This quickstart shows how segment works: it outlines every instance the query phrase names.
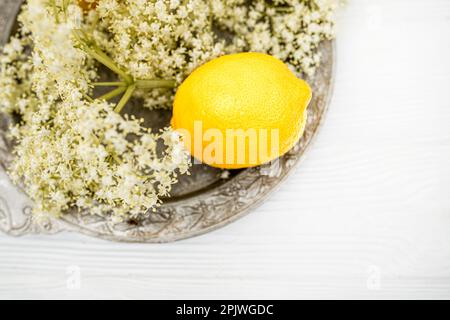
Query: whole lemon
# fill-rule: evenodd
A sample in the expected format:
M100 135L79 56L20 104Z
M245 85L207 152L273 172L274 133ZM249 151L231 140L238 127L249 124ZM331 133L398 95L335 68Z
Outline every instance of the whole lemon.
M192 155L197 159L214 167L229 169L245 168L260 165L273 160L289 151L303 134L306 121L306 109L312 97L311 89L306 82L296 77L284 63L272 56L260 53L240 53L220 57L205 64L195 70L179 87L175 97L171 125L183 135L186 146Z

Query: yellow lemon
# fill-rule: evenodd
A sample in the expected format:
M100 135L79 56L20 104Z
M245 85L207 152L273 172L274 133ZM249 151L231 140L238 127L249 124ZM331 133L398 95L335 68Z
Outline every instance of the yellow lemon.
M171 125L183 135L186 146L192 155L197 159L214 167L232 169L257 166L273 160L289 151L303 134L306 121L306 110L312 96L311 89L306 82L296 77L283 62L270 55L258 53L240 53L220 57L205 64L194 71L179 87L175 97Z

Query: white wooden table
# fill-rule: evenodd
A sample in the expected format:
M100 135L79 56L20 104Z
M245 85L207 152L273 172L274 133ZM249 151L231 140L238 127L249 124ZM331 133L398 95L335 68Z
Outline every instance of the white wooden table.
M219 298L450 298L450 0L393 0L373 1L351 0L340 13L337 46L337 73L334 97L325 123L315 143L294 175L259 209L245 218L223 229L198 238L167 245L136 245L111 243L73 234L11 238L0 234L0 298L158 298L162 299Z

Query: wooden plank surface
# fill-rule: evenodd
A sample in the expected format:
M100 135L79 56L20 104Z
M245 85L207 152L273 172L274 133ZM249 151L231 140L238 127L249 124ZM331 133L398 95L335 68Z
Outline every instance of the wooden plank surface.
M338 17L337 66L335 92L326 121L314 144L294 175L260 208L245 218L223 229L204 236L172 244L158 245L135 245L110 243L73 234L11 238L0 234L0 298L235 298L450 298L450 0L386 0L378 1L350 0Z

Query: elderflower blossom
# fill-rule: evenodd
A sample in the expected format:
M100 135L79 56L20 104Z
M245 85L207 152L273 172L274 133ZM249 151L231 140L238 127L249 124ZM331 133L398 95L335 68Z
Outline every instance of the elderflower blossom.
M11 126L10 135L15 142L9 173L14 182L22 186L35 204L33 211L36 215L52 214L57 216L74 209L84 213L107 216L116 222L132 218L141 218L159 206L162 198L170 196L171 189L179 174L188 174L190 159L183 146L181 137L169 127L158 132L144 127L142 119L116 113L112 104L102 99L91 99L94 94L93 83L99 79L101 67L80 45L75 30L83 32L125 73L136 80L170 79L179 84L197 67L210 60L224 54L246 51L262 52L274 55L287 63L297 72L312 76L320 61L319 42L333 37L333 13L337 4L337 0L154 0L93 0L95 9L83 12L77 0L27 0L19 16L20 30L0 51L0 113L21 119ZM133 94L148 108L169 108L173 102L174 90L138 88Z
M122 116L114 112L111 104L103 100L90 101L84 98L90 91L90 83L96 76L94 64L84 52L76 48L72 33L75 22L60 16L58 21L50 13L45 0L29 0L24 7L20 19L22 26L21 35L24 40L15 37L2 51L0 84L4 90L0 94L0 111L20 114L22 119L11 132L17 143L14 150L15 158L10 167L10 174L14 182L22 185L35 204L34 213L58 215L73 208L85 212L101 215L111 215L115 221L140 217L161 204L161 197L168 197L172 186L177 180L177 174L186 174L189 167L189 157L182 144L181 137L169 128L156 133L142 126L142 120L129 116ZM67 8L67 17L76 17L80 24L81 10L73 5ZM30 58L25 50L31 42L33 48Z
M340 2L335 0L276 0L272 1L258 0L251 1L251 5L247 6L245 0L234 0L226 1L226 5L220 0L213 0L213 14L218 17L219 23L223 29L234 34L231 51L253 51L267 53L272 55L287 63L299 74L303 73L309 76L313 76L316 69L319 65L321 57L318 48L321 41L332 39L334 35L333 13Z

